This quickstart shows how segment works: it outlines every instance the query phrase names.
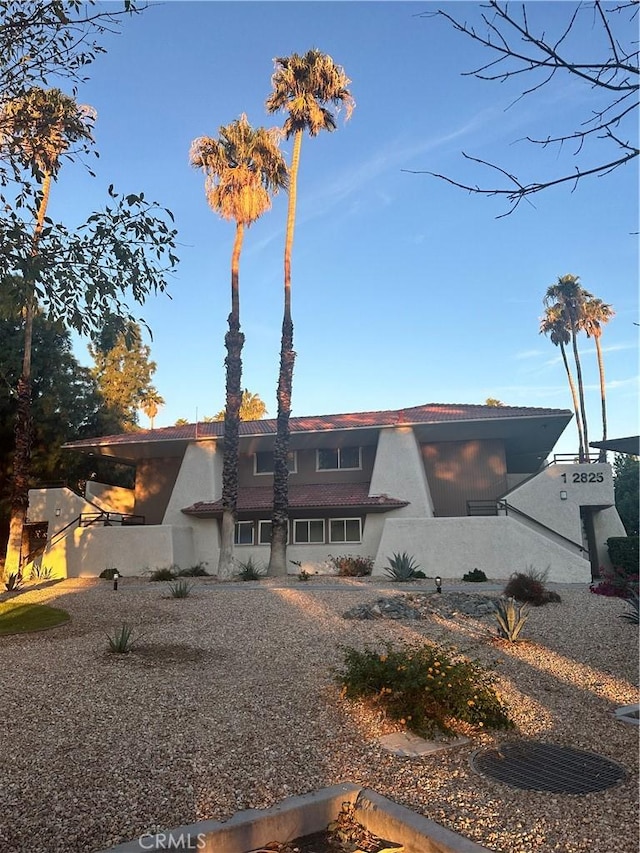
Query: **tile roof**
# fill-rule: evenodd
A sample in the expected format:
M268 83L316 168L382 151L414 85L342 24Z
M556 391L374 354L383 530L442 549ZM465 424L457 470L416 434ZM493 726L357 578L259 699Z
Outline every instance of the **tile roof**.
M513 419L530 417L567 416L572 414L568 410L545 408L459 404L435 404L431 403L405 409L294 417L290 418L290 433L319 432L343 429L423 424L475 420ZM68 448L79 448L100 445L125 445L159 441L186 440L221 437L224 433L224 423L219 421L145 430L81 440L64 444ZM276 435L276 419L255 420L240 423L240 436Z
M295 510L318 510L330 508L339 509L365 509L370 512L375 511L387 511L407 506L408 502L390 497L386 495L369 496L369 483L333 483L323 484L289 485L289 507ZM267 486L239 488L237 506L239 512L271 511L273 503L273 486ZM198 502L182 510L184 514L206 517L216 517L222 514L222 500L211 502Z

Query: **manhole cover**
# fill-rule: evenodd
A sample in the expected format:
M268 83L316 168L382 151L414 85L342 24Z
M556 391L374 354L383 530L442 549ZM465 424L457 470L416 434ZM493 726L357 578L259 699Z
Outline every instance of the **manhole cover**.
M519 789L575 794L581 794L603 790L619 783L625 776L625 770L620 765L595 754L567 747L550 744L526 742L503 743L498 747L479 751L471 757L471 766L477 772Z

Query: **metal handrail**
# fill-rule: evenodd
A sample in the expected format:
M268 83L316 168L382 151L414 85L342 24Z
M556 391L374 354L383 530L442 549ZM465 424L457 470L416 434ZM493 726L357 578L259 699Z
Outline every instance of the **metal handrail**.
M145 516L141 515L108 511L103 511L95 513L82 513L79 517L79 527L88 527L98 523L103 526L120 525L145 525L146 520Z
M587 552L583 545L572 540L547 525L510 504L507 501L501 500L497 502L500 508L503 508L507 516L510 509L514 513L519 515L531 522L556 536L577 548L582 552Z

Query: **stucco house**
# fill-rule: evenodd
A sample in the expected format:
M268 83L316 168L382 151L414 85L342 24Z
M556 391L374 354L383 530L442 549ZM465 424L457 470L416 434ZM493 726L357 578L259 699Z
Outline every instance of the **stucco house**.
M291 418L289 557L292 570L326 571L329 555L357 554L374 558L374 574L383 574L389 555L405 551L415 556L427 576L459 577L475 567L492 577L504 578L529 566L549 570L549 580L588 582L600 565L608 565L606 538L625 534L615 507L611 467L605 463L577 464L571 459L546 461L572 416L568 410L501 406L428 404L405 409ZM203 562L210 573L217 570L221 508L223 422L191 424L83 440L66 445L69 449L104 456L136 466L135 489L130 491L88 482L84 497L65 489L31 490L28 521L46 532L46 548L40 560L63 576L92 576L111 566L126 574L139 574L147 569L176 564L184 568ZM238 516L235 535L235 558L242 563L250 557L263 565L268 561L275 419L241 423Z

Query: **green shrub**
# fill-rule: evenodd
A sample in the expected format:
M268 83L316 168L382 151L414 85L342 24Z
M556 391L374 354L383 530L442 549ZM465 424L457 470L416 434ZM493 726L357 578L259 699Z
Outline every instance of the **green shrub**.
M22 587L24 583L22 575L19 571L8 575L5 585L7 591L18 591Z
M169 585L170 595L173 598L184 598L189 597L194 585L185 580L181 579Z
M367 698L376 702L394 719L398 720L418 735L430 737L438 730L446 734L453 733L455 721L466 722L479 727L494 728L508 728L512 726L506 710L494 691L491 673L476 662L463 659L454 648L444 649L437 646L405 644L398 649L387 643L384 653L368 647L363 652L350 647L344 650L344 668L336 673L336 679L342 687L342 694L350 699Z
M487 577L484 571L474 568L473 570L468 572L463 576L462 580L466 582L487 582Z
M177 575L177 567L172 566L170 567L160 568L153 570L150 574L150 581L154 582L161 581L171 581L176 579Z
M361 577L371 575L374 561L372 557L367 557L347 555L343 555L335 557L331 556L328 558L332 563L338 575L344 577Z
M297 576L298 580L302 582L306 582L310 580L311 574L307 571L303 569L302 569Z
M114 574L117 572L120 578L121 576L119 570L114 567L104 569L100 574L98 578L110 580L113 580Z
M620 617L633 624L639 624L640 616L640 598L637 591L632 591L627 602L628 606L626 611Z
M180 577L199 577L208 576L208 573L205 568L205 563L202 562L189 568L180 570L176 573Z
M249 558L246 562L239 563L239 567L238 578L243 581L253 581L262 579L265 574L264 568L254 563L253 558Z
M394 553L393 558L388 558L389 566L385 568L385 572L394 582L406 582L415 579L415 572L419 569L419 565L415 562L415 558L404 552L402 554Z
M554 591L547 590L545 586L548 570L540 572L530 565L525 572L514 573L509 580L503 591L502 595L507 598L514 598L520 602L525 602L535 606L540 606L548 603L561 601L559 594Z
M495 602L496 611L495 615L498 625L498 636L511 642L516 642L522 629L527 621L529 614L529 607L525 604L521 604L513 598L506 598L502 597Z
M612 565L620 569L626 574L633 576L638 575L640 568L639 549L640 537L636 536L630 536L628 537L612 537L607 540L607 545Z
M122 626L114 631L113 635L107 635L110 653L119 654L125 654L130 652L133 648L138 638L134 638L133 627L123 622Z

